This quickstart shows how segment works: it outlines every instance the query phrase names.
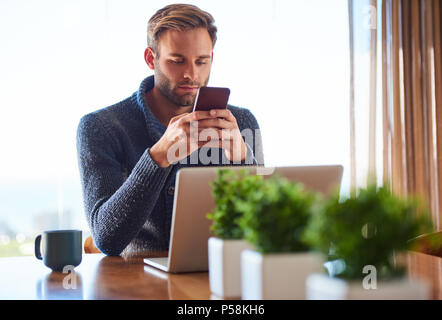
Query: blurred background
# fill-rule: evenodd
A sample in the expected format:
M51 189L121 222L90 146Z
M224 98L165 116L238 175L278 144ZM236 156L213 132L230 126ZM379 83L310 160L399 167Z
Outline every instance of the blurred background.
M0 5L0 145L2 155L0 159L0 256L33 255L33 238L43 230L75 228L82 229L84 239L89 233L84 213L76 152L76 132L79 119L85 114L125 99L138 89L140 82L152 73L143 60L148 19L159 9L173 2L156 0L38 0L1 0ZM265 164L269 166L326 164L341 164L345 167L341 193L348 193L349 185L348 167L349 163L349 62L348 5L346 0L244 0L204 1L179 1L194 4L213 14L218 30L218 39L214 52L214 62L209 85L229 87L231 92L230 104L250 109L259 121L263 137ZM357 58L363 63L367 58L366 49L356 43Z

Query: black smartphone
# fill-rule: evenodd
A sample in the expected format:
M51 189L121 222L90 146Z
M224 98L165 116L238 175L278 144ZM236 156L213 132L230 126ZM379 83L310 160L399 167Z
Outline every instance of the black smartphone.
M226 88L218 87L201 87L198 91L195 101L193 111L208 111L212 109L226 109L227 107L229 97L230 93L230 89Z

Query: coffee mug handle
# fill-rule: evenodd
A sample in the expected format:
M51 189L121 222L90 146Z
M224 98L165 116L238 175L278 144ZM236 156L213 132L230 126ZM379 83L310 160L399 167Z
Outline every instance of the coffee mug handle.
M41 252L40 248L41 240L41 235L38 235L35 240L35 254L36 258L42 260Z

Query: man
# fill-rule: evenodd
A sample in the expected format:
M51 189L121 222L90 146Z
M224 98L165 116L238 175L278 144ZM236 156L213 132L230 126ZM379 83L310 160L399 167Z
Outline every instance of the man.
M176 172L181 168L187 166L238 164L263 165L262 145L258 123L249 110L229 105L227 110L205 111L192 111L198 88L208 84L217 29L211 15L192 5L168 5L159 11L148 21L148 46L144 55L148 67L154 71L154 75L147 78L142 82L138 91L125 100L109 107L91 113L81 118L77 135L77 150L86 214L95 244L104 254L111 255L148 251L168 251ZM242 132L248 130L254 133L253 138L245 141ZM212 161L208 164L207 157Z

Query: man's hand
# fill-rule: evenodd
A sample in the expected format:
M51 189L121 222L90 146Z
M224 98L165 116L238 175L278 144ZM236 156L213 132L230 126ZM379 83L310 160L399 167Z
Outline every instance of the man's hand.
M153 160L162 167L167 167L171 164L185 158L196 150L203 146L217 148L223 148L227 158L231 161L240 161L245 159L247 153L247 149L241 135L235 118L228 109L224 110L198 111L190 113L184 113L171 119L164 134L156 144L150 149L150 153ZM221 117L225 119L217 118Z
M224 149L225 154L228 160L233 161L243 161L246 157L247 153L247 149L239 129L236 119L229 109L214 109L209 112L210 117L201 119L197 121L198 134L194 137L198 139L198 147L206 146L204 147L220 148Z

